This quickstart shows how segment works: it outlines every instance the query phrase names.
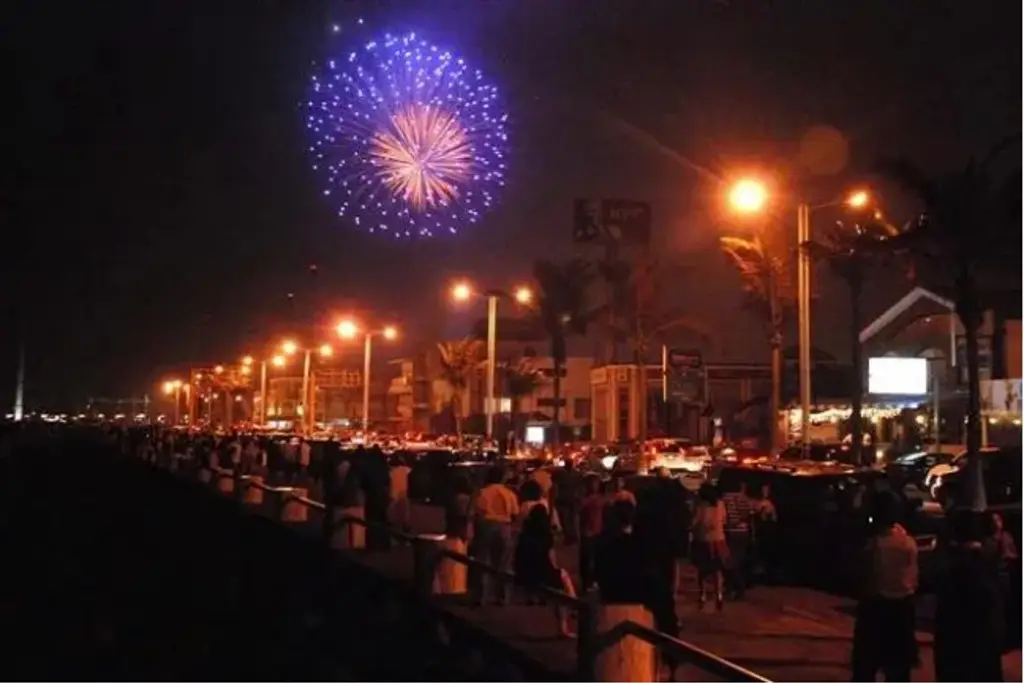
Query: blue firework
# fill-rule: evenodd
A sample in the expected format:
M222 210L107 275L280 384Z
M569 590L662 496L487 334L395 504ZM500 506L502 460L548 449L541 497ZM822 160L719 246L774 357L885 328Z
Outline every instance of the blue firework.
M313 139L309 148L315 169L325 182L323 194L336 202L337 214L363 229L403 237L427 237L456 232L479 221L486 210L493 205L505 180L508 118L501 106L497 88L462 58L411 32L385 35L355 46L320 65L311 81L305 121Z

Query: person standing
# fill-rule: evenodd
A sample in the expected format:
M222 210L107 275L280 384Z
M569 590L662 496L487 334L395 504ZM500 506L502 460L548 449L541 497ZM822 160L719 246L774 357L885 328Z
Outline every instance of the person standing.
M488 472L486 485L479 491L476 501L474 534L469 548L469 554L499 570L506 571L511 560L512 524L519 514L519 503L515 493L504 484L504 470L496 466ZM483 604L489 597L489 588L493 577L474 570L471 574L473 593L478 604ZM494 601L503 605L508 600L508 588L503 580L499 579Z
M737 482L730 490L726 491L722 497L726 512L726 522L725 531L730 560L728 576L732 591L737 599L742 599L745 594L748 573L747 558L751 535L751 524L754 512L754 503L747 493L747 485L743 482Z
M872 534L863 552L861 597L857 602L851 659L853 681L874 681L878 672L882 672L886 681L911 681L911 670L918 664L918 651L915 632L916 616L914 596L918 586L918 552L916 542L897 521L899 502L893 494L878 495L875 505Z
M696 567L699 587L699 605L702 609L706 599L706 585L709 579L713 580L717 609L722 610L724 602L724 573L729 563L729 549L727 545L725 528L727 514L724 503L720 499L718 491L712 484L704 483L699 490L693 520L693 542L691 546L691 559Z
M933 651L936 680L941 681L1003 681L1001 656L1005 630L1004 597L999 581L997 557L984 544L985 530L979 527L987 522L980 514L965 510L955 510L950 521L951 535L948 545L947 569L940 578L936 592L935 633Z
M517 538L514 559L514 571L517 584L527 588L536 589L542 587L563 591L571 597L576 597L575 591L568 573L558 567L554 550L554 535L548 506L544 502L536 501L523 521ZM556 604L555 611L560 635L566 639L576 635L570 630L568 610Z
M585 592L592 586L595 580L594 565L598 546L604 527L603 515L607 500L602 491L602 483L599 477L595 475L588 475L584 481L585 495L580 507L578 528L580 532L579 561L579 569L581 580L581 590Z

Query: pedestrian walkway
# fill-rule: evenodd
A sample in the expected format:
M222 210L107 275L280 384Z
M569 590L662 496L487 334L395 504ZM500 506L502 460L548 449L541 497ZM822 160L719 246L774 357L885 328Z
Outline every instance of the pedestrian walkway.
M853 632L853 601L807 588L763 586L750 589L743 601L728 602L720 613L711 604L699 609L695 571L686 565L676 609L682 626L681 639L775 681L847 681L850 675L849 659ZM457 597L445 601L447 611L500 639L522 653L571 679L575 664L575 643L558 638L552 608L517 604L479 607ZM349 558L397 581L413 581L413 553L410 547L397 545L390 550L349 552ZM435 534L443 532L443 511L436 506L414 504L411 518L414 534ZM930 633L918 631L922 665L914 671L913 681L934 681ZM1021 654L1019 650L1003 658L1007 680L1020 680ZM559 563L576 576L576 548L559 548ZM321 532L321 516L316 511L305 524L297 525L297 529L312 536ZM684 668L677 672L677 680L709 680L706 672ZM320 497L314 485L309 492L314 500ZM271 514L267 506L258 511Z

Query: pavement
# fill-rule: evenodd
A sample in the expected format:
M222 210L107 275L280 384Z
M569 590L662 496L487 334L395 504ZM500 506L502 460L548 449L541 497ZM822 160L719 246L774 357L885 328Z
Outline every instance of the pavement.
M721 613L709 604L702 609L698 606L696 575L691 565L685 566L676 608L682 626L681 639L776 681L849 681L854 601L808 588L789 586L763 586L751 588L743 601L728 601ZM571 675L576 645L555 637L555 620L550 608L521 605L480 608L454 599L450 611L501 638L528 656L543 661L553 669ZM397 547L388 552L350 552L352 559L398 580L412 580L412 553L408 547ZM913 673L913 681L935 681L929 628L934 607L929 597L920 601L918 639L922 663ZM443 511L435 506L414 504L411 519L415 533L443 533ZM1019 649L1004 657L1005 680L1021 680L1021 653ZM576 576L576 547L562 547L556 551L561 566ZM677 672L677 680L709 680L707 673L686 667ZM316 535L320 529L319 513L314 512L302 531ZM311 499L323 500L316 486L309 486Z

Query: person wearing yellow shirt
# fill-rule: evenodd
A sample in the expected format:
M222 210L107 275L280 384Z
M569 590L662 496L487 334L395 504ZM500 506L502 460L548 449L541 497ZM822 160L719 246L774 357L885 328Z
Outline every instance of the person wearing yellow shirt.
M516 494L504 484L504 470L498 466L488 472L487 483L477 494L474 513L474 534L468 550L472 557L502 571L507 571L511 562L512 546L512 525L519 515L519 503ZM480 604L486 603L493 591L493 600L501 605L507 602L510 587L504 581L475 570L471 579L472 590L475 600Z

